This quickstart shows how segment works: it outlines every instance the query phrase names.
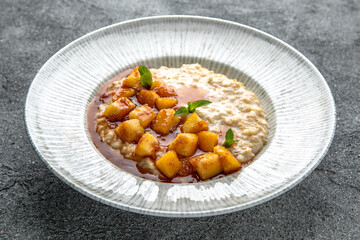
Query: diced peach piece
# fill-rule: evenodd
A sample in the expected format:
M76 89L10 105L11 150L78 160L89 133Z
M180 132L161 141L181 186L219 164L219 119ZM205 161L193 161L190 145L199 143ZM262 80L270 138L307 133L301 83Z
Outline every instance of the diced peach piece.
M154 80L152 85L150 89L151 90L152 90L160 86L161 86L165 85L164 81L160 79L155 79L157 80Z
M153 91L149 90L141 90L137 96L137 98L140 104L147 104L151 107L153 107L155 105L156 99L160 98L158 97L160 96Z
M168 134L172 127L179 123L180 119L179 118L174 116L175 112L175 110L173 109L164 109L160 110L155 119L155 121L152 127L152 129L158 133L166 135L167 134Z
M220 162L223 168L225 174L226 173L232 172L238 170L241 166L240 162L237 160L229 150L221 146L217 146L215 147L214 148L214 153L218 154L219 156Z
M165 85L158 86L160 87L153 88L153 91L158 94L158 95L162 97L166 97L177 96L176 91L171 87L164 84Z
M167 85L164 81L160 79L155 79L157 80L154 80L152 85L150 89L151 90L155 91L158 95L162 97L166 97L177 96L176 91L171 87Z
M159 110L167 108L171 108L175 106L177 104L177 100L172 98L157 98L156 101L156 108Z
M136 147L135 152L136 155L142 157L149 157L156 158L155 152L159 149L159 141L150 133L145 133L140 139Z
M152 108L147 105L144 105L137 108L130 112L129 117L129 119L138 119L143 128L147 128L151 121L156 117L156 113L155 109Z
M207 152L212 152L214 147L217 145L218 141L218 137L216 133L214 133L206 131L202 131L197 134L197 135L199 139L199 147L202 151Z
M210 152L200 155L199 155L188 160L198 174L202 180L205 180L215 176L223 171L218 155L214 153Z
M141 137L144 133L144 130L140 123L141 122L137 119L132 119L122 122L115 130L115 132L123 142L138 142Z
M136 91L134 89L130 88L121 88L119 89L115 92L115 93L112 98L113 101L115 101L122 97L131 97L135 95L136 93Z
M128 76L123 82L123 85L124 87L133 88L139 91L144 88L141 83L140 80L141 75L139 71L137 66Z
M196 112L194 112L188 117L184 124L182 128L182 132L189 133L197 133L201 131L207 131L208 129L208 124L197 115Z
M169 150L174 150L180 155L187 157L192 156L195 152L197 148L198 137L196 134L188 133L182 133L178 135L177 135L175 139L173 141L169 146Z
M169 151L166 153L156 161L155 165L160 171L163 174L167 177L170 178L174 177L180 170L182 166L182 165L175 151Z
M124 97L123 97L112 103L105 109L104 113L105 117L109 119L111 121L118 121L125 117L128 113L134 109L136 105L130 100L128 98Z

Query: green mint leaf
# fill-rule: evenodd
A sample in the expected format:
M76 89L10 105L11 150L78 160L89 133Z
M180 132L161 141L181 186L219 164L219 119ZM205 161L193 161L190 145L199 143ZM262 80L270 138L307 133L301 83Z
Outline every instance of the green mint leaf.
M196 110L195 109L199 107L208 105L212 103L211 101L203 100L199 100L197 101L196 101L190 104L188 109L190 113L192 113Z
M208 105L213 102L211 102L206 100L199 100L194 102L193 103L189 102L188 102L187 106L182 107L175 112L174 116L180 116L185 113L193 113L197 107L201 107L202 106Z
M226 140L223 142L223 146L228 147L233 146L231 145L235 142L232 140Z
M189 102L188 101L188 105L187 109L190 114L191 112L190 113L191 105L193 103Z
M148 68L145 67L140 65L138 68L139 71L141 75L140 80L141 83L145 88L149 89L151 86L153 82L152 77L152 75Z
M230 127L227 131L225 136L226 140L230 139L228 140L233 140L234 139L234 135L232 130Z
M224 140L223 146L227 147L231 147L234 143L240 141L238 140L234 140L234 136L233 132L231 128L230 127L226 133L225 138L225 142Z
M188 109L186 107L182 107L180 108L175 112L174 116L177 116L178 117L186 113L188 113Z

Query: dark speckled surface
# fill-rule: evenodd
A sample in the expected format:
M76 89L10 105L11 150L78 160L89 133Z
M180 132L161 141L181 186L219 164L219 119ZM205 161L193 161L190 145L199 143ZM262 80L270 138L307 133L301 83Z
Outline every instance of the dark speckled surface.
M173 239L177 238L198 239L360 239L360 78L360 1L264 1L239 2L234 0L210 1L177 1L155 0L138 3L127 1L27 1L1 0L0 5L0 157L0 239ZM316 170L299 185L277 198L256 207L239 212L215 217L184 219L173 219L145 216L119 210L99 203L77 192L62 182L49 171L34 150L27 135L23 118L24 104L29 85L39 69L53 54L68 43L89 32L110 24L134 18L165 14L183 14L215 17L242 23L267 32L285 41L297 49L313 62L327 80L336 102L338 116L336 133L330 150Z

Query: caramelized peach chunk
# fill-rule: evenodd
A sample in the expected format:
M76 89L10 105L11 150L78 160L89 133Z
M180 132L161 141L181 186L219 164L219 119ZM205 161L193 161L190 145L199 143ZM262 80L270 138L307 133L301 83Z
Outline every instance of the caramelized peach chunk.
M153 107L155 104L157 98L158 100L159 96L154 91L146 90L141 90L137 96L137 98L140 104L147 104L151 107Z
M160 79L155 79L157 80L154 80L152 85L150 89L151 90L153 90L158 87L161 86L165 85L164 81Z
M132 101L125 97L123 97L112 103L105 109L104 113L105 117L109 119L111 121L118 121L125 117L127 114L135 108L135 105Z
M115 101L122 97L131 97L135 95L136 93L136 91L134 89L130 88L121 88L119 89L115 92L115 93L112 98L113 101Z
M139 70L138 72L138 67L136 67L128 76L123 82L123 85L124 87L133 88L139 91L144 88L141 83L140 81L140 77L141 77Z
M162 97L166 97L177 96L176 91L171 87L167 85L164 81L160 79L155 79L157 80L154 80L152 85L150 89L157 93L158 95Z
M197 135L199 139L199 147L202 151L207 152L212 152L214 147L217 145L218 139L217 134L215 133L210 132L206 131L202 131L197 134Z
M162 97L166 97L177 96L177 95L174 89L173 88L166 85L161 85L161 86L154 88L153 91L158 94L158 95Z
M178 135L177 136L169 146L169 150L174 150L180 155L187 157L192 156L195 152L197 148L198 137L196 134L188 133L182 133Z
M155 152L159 149L159 141L150 133L145 133L140 139L136 147L135 152L136 155L142 157L149 157L156 158Z
M197 133L201 131L205 131L208 130L208 124L197 115L196 112L194 112L188 117L184 124L182 128L182 132L189 133Z
M122 122L115 130L115 132L123 142L138 142L141 137L144 133L144 130L140 123L141 122L137 119L132 119Z
M188 160L203 181L217 175L218 174L222 172L222 167L220 162L219 157L217 154L211 152L200 155L199 155Z
M147 105L143 105L130 112L129 117L129 119L138 119L143 128L147 128L151 121L156 117L156 113L155 110Z
M167 108L171 108L175 106L177 104L177 100L176 99L168 98L157 98L156 101L156 108L159 110Z
M214 147L214 153L218 154L219 156L220 162L222 166L225 173L234 172L232 171L238 170L241 166L240 162L237 160L229 150L221 146L218 146Z
M168 151L168 152L158 159L155 164L156 166L160 171L163 174L167 177L171 178L175 176L180 170L182 166L182 165L175 151Z
M175 110L173 109L164 109L160 110L155 119L154 126L153 124L152 129L158 133L166 135L167 134L168 134L172 127L179 123L180 119L179 118L174 116L175 112Z

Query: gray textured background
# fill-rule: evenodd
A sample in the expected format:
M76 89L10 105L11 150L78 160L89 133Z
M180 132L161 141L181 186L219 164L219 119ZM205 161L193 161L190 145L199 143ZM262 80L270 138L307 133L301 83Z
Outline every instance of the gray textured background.
M210 1L177 1L155 0L135 4L128 1L22 1L0 0L0 147L1 152L0 173L0 239L89 239L97 238L172 239L176 238L201 239L237 238L252 239L300 239L360 239L360 234L360 113L359 109L360 43L360 1L355 1L265 1L239 2L234 0ZM23 118L24 104L29 85L42 65L61 48L84 34L110 24L134 18L166 14L183 14L215 17L242 23L267 32L285 41L300 51L315 64L328 82L336 102L338 116L336 134L329 152L315 171L295 188L269 202L247 210L217 217L185 219L173 219L145 216L119 210L96 202L70 188L51 173L35 152L27 136Z

